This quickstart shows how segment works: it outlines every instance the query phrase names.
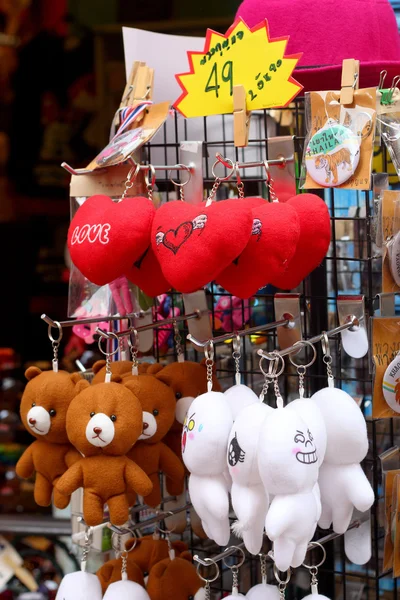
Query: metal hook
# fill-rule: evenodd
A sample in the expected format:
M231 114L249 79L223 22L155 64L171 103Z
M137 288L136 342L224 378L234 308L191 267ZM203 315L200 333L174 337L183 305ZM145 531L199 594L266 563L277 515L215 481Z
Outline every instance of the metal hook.
M382 70L380 73L380 78L378 88L379 90L383 89L384 84L387 74L387 70Z

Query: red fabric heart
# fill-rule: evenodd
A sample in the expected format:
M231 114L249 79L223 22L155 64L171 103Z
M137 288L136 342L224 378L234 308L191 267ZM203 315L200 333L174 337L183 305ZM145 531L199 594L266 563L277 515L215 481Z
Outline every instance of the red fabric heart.
M286 270L295 253L300 233L300 225L298 216L295 209L287 204L275 202L271 203L261 199L262 203L257 205L252 209L253 223L252 234L248 243L242 254L225 269L217 278L217 282L230 293L243 299L247 299ZM258 200L249 198L245 202Z
M318 195L305 193L297 195L288 200L284 205L289 205L295 209L298 215L300 224L300 234L295 254L289 264L288 268L285 272L271 280L272 284L281 289L290 290L296 287L322 262L329 248L331 236L331 226L329 212L325 203Z
M78 210L71 222L68 233L68 246L72 261L88 280L98 285L104 285L123 275L139 257L143 254L150 243L151 227L155 212L153 204L146 197L127 198L117 203L107 196L103 195L96 195L89 198Z
M250 237L252 228L252 216L248 206L237 200L228 200L214 203L207 207L203 204L194 206L180 201L169 202L158 208L153 222L151 243L165 277L176 290L185 293L193 292L210 282L243 251Z
M133 265L125 274L128 279L136 285L147 295L151 297L155 297L165 293L169 290L171 286L165 278L151 245L145 252Z

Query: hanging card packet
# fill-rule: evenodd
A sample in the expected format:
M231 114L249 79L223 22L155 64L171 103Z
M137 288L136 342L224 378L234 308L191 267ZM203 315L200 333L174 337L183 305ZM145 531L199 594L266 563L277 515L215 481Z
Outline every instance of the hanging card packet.
M399 178L400 176L400 90L397 88L390 88L392 89L378 91L377 96L378 97L377 122L381 137L388 151L394 167Z
M387 471L385 479L385 530L384 553L383 571L387 571L393 568L394 551L393 542L394 542L392 524L393 522L394 508L396 504L397 494L397 478L400 474L400 469Z
M382 234L384 250L383 254L382 273L382 292L389 293L400 291L400 191L386 191L383 193L382 210Z
M372 345L374 373L373 401L372 418L382 418L400 416L400 319L396 318L375 317L371 319L372 323Z
M88 280L71 261L70 268L70 273L68 307L68 316L72 318L83 318L89 316L106 316L119 313L123 310L127 313L136 311L138 308L136 298L136 287L124 278L115 281L119 284L115 287L108 285L98 286ZM70 216L72 220L79 208L91 197L96 195L107 196L113 200L120 200L126 187L127 176L131 169L131 165L122 165L98 173L96 172L90 175L75 175L71 176L70 193ZM133 197L146 196L146 188L141 171L133 180L128 194Z
M370 190L372 160L376 118L376 88L368 88L355 91L353 103L345 106L340 104L340 91L326 91L306 93L306 102L305 106L306 114L307 132L301 179L301 188L306 189L315 189L333 187L348 189Z

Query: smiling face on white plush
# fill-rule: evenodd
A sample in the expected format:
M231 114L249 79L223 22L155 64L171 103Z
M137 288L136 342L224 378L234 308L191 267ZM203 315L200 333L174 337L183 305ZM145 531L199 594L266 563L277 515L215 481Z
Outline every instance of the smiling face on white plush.
M182 434L182 455L184 463L190 472L199 475L211 475L220 474L226 469L226 454L229 435L233 422L232 414L224 394L217 392L210 392L198 396L191 405L185 419Z
M318 466L321 466L325 455L327 443L327 434L324 420L318 406L310 399L297 399L287 405L287 409L296 411L306 423L308 427L312 432L314 438L314 442L318 450Z
M301 491L311 491L318 477L318 456L312 432L303 419L295 411L284 408L274 410L265 421L260 433L258 459L260 475L267 490L273 495L297 493Z

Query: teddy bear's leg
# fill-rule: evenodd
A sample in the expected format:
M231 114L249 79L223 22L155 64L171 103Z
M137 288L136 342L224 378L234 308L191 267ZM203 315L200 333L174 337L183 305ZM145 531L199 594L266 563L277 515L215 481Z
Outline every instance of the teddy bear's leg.
M40 506L50 506L51 502L53 488L51 482L46 479L41 473L37 472L36 477L34 491L34 498L36 503Z
M182 494L183 489L184 485L182 481L177 481L167 477L166 480L166 486L168 493L172 496L178 496Z
M102 523L103 519L103 511L104 507L102 499L97 495L84 489L83 500L83 506L84 520L88 526L94 526Z
M129 519L129 510L128 499L125 493L118 495L109 498L107 502L110 514L110 520L112 524L119 526L125 524Z
M63 509L67 507L69 505L70 501L70 496L68 496L61 494L54 486L53 497L53 501L55 506L59 509ZM55 487L56 482L55 480L54 485Z
M144 500L147 505L153 508L157 506L161 503L161 498L160 481L158 473L152 473L149 477L153 485L153 490L149 495L144 497Z

